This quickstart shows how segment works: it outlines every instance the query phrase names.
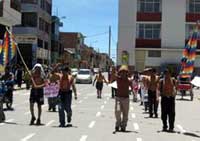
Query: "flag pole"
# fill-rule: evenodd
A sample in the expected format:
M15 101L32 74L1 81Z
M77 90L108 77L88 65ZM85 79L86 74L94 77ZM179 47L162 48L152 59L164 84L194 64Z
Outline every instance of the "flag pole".
M23 64L24 65L26 70L31 78L31 79L33 83L35 87L36 85L36 84L33 78L32 79L32 75L29 70L25 62L20 50L17 43L14 41L13 42L15 43L17 51ZM7 26L6 28L7 32L11 35L14 35L12 34L11 33L8 29Z

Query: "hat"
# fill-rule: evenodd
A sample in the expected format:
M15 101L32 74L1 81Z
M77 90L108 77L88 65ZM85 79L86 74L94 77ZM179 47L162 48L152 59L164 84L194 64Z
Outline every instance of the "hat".
M128 66L124 65L122 65L119 70L119 72L123 71L127 71L128 72L129 71Z

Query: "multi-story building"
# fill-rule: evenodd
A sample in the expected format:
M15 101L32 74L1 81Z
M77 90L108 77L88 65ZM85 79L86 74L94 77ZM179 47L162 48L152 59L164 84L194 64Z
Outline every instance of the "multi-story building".
M83 34L76 32L61 32L60 35L61 43L64 48L64 50L66 50L72 54L74 55L74 61L75 63L74 62L75 67L79 67L79 66L81 59L81 48L84 47L84 38Z
M51 63L57 63L60 58L61 60L63 53L64 49L63 49L61 44L59 34L60 36L59 27L61 27L63 24L57 16L52 16L51 34Z
M194 26L198 20L200 20L200 0L119 0L119 19L118 50L117 65L127 64L133 69L142 70L146 67L154 67L160 69L164 66L171 64L176 66L180 66L180 61L182 56L182 52L183 48L191 33ZM195 62L196 69L200 66L200 62L199 53L197 49L197 58ZM200 49L200 46L197 47Z
M17 26L13 29L16 36L16 39L18 43L18 45L27 64L29 68L33 68L32 67L36 62L44 64L50 64L51 58L50 60L51 52L51 18L52 0L21 0L22 23L20 26Z
M4 39L4 34L6 30L6 27L11 29L10 30L12 31L12 26L21 24L21 4L19 0L0 0L0 42L1 44L3 37Z

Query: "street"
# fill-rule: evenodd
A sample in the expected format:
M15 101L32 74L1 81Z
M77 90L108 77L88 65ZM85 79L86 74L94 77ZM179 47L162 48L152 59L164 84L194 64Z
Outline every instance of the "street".
M84 84L77 84L78 97L77 101L73 100L73 117L72 121L73 127L65 128L59 128L58 113L52 112L48 112L47 100L43 108L42 118L41 120L44 126L28 126L31 118L29 110L29 91L24 89L15 91L14 94L14 111L6 111L6 123L0 123L0 129L1 141L67 141L107 141L144 141L167 141L171 140L178 141L178 140L185 141L196 141L200 140L200 131L199 120L200 122L199 105L200 101L198 100L199 92L196 88L194 89L195 97L193 102L185 100L176 100L176 118L175 129L176 133L171 133L161 132L162 126L160 115L160 105L159 108L159 119L152 118L148 118L148 114L145 114L143 106L139 106L141 102L133 103L131 97L128 127L126 133L118 132L114 134L115 121L114 110L114 99L111 99L111 91L108 86L104 85L103 98L98 100L96 97L96 89L92 85ZM184 98L189 100L189 96ZM181 98L177 95L177 99Z

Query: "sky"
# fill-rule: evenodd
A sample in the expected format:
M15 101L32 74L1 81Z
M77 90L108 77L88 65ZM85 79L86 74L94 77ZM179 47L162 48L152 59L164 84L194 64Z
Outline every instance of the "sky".
M85 38L85 43L89 46L93 46L97 52L98 50L101 52L108 53L109 34L108 33L109 29L109 25L110 25L112 30L111 51L111 56L113 60L115 60L116 54L117 39L118 19L118 0L53 0L53 15L55 15L59 17L61 17L65 16L66 18L60 20L62 21L64 25L60 29L60 31L65 32L80 32L85 36L87 36L86 40Z

